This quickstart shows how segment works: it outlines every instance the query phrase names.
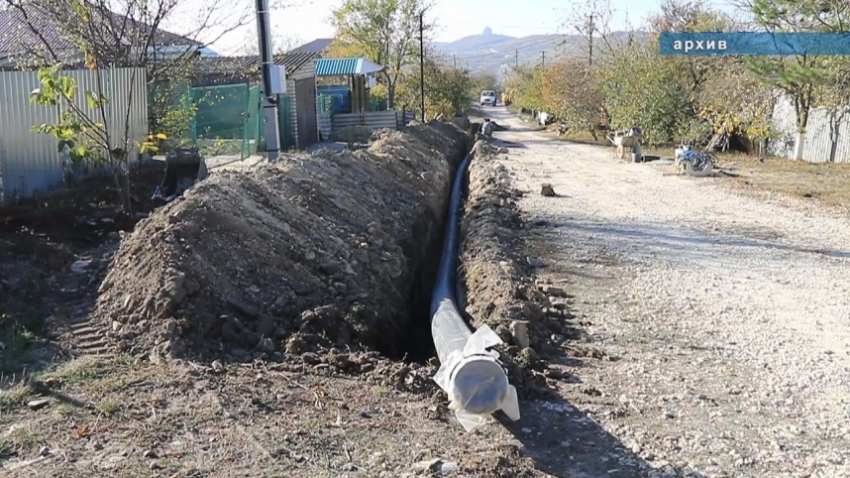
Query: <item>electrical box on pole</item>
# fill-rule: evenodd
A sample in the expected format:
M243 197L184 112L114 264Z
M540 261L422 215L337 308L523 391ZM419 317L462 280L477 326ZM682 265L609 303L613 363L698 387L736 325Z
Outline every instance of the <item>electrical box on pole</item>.
M287 82L285 66L283 65L271 65L269 71L271 94L287 94L287 88L286 84Z
M256 0L257 26L260 56L262 67L263 91L263 105L264 127L267 155L269 161L274 162L278 160L280 149L280 143L276 89L280 84L279 80L275 86L273 79L275 67L273 59L269 15L269 0ZM281 77L285 87L285 72Z

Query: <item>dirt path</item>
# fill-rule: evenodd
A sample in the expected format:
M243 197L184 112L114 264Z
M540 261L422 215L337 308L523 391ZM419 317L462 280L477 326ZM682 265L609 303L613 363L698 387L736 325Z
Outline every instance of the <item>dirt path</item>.
M606 360L564 364L564 372L576 378L561 385L564 397L655 469L648 476L739 476L743 477L822 476L850 476L850 412L847 395L850 384L850 267L850 229L845 220L825 214L814 205L781 198L762 203L736 195L721 185L723 179L698 179L664 175L667 166L616 162L610 149L558 141L529 129L500 108L487 114L514 130L497 133L499 138L520 143L504 160L522 190L530 191L520 206L537 224L537 243L547 264L542 273L559 282L575 297L574 311L583 321L590 343ZM561 429L564 442L583 440L580 429ZM541 182L551 183L560 197L548 198L539 195ZM623 467L604 476L636 476Z

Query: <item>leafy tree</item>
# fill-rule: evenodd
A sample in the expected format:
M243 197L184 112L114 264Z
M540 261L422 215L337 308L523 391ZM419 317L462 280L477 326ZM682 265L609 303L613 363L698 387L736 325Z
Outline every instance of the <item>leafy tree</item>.
M610 54L599 66L599 79L606 102L610 125L615 128L628 128L635 124L641 127L646 141L651 144L657 144L676 139L693 140L693 122L696 118L691 99L693 94L681 71L659 54L657 41L636 42ZM683 134L690 137L681 138Z
M604 99L601 86L598 81L596 73L586 62L576 59L570 59L561 61L551 66L546 70L541 89L543 108L568 124L572 127L590 132L594 139L597 139L596 131L600 123Z
M150 81L167 78L172 71L183 69L196 58L198 49L203 45L210 44L254 20L254 2L250 0L205 0L202 10L180 0L40 0L36 2L26 0L2 0L8 12L14 15L16 31L2 42L14 44L16 50L22 52L16 59L23 67L40 67L58 64L83 64L89 68L108 67L145 67ZM182 34L178 36L164 32L166 25L179 21ZM80 51L86 58L78 56Z
M478 94L473 94L469 87L471 79L467 70L445 66L447 62L433 51L430 46L425 55L425 99L426 117L434 118L440 115L444 117L451 117L454 113L461 112L467 109L469 104L477 98ZM421 99L420 76L419 67L409 68L400 76L398 84L398 97L405 105L412 106L421 116Z
M470 75L469 87L471 98L477 99L483 90L490 90L496 91L500 90L498 78L493 73L478 73L480 74Z
M739 134L755 140L769 139L774 136L771 120L775 97L772 89L746 68L742 61L730 61L719 74L709 76L696 98L700 108L699 115L712 129L714 133Z
M544 108L543 93L543 85L546 75L546 70L538 67L519 67L514 70L514 74L510 76L507 82L507 86L510 90L515 91L513 98L513 103L516 107L537 110Z
M737 57L670 56L665 61L675 69L684 73L683 80L693 94L691 98L692 104L687 114L697 113L698 121L683 119L680 136L695 140L701 139L709 129L716 133L723 131L732 134L741 134L756 138L766 138L770 136L769 118L773 105L773 96L770 90L758 81L757 77L745 68L743 58ZM741 23L726 13L713 10L702 1L674 0L663 0L660 12L649 19L650 27L652 32L715 31L738 31L744 28Z
M205 0L202 8L182 0L0 0L15 20L13 33L0 40L20 53L13 59L22 68L40 68L61 64L71 67L86 67L92 69L123 67L145 67L150 90L148 105L151 128L159 131L167 117L186 113L178 101L188 84L192 64L197 60L199 48L255 21L253 0ZM163 31L179 23L180 36ZM274 0L275 7L282 7L282 0ZM119 132L110 132L110 136L120 136ZM136 95L146 94L140 91Z
M701 0L694 1L688 0L662 0L660 13L649 18L650 31L655 33L668 32L738 31L741 27L730 16L722 12L714 11ZM683 72L691 90L697 92L705 83L711 77L721 73L726 66L741 60L729 57L671 56L666 59L677 69Z
M130 104L134 103L131 95L126 114L123 133L113 131L107 127L108 121L109 100L99 91L86 90L82 92L85 99L84 105L79 102L79 87L74 79L60 74L60 66L39 69L38 78L41 86L31 97L31 102L46 107L59 108L59 119L57 123L36 125L32 131L52 135L57 139L59 153L67 148L72 161L76 163L87 161L96 167L108 166L112 174L120 201L126 213L132 215L132 208L129 188L128 151L135 145L131 145L128 133Z
M332 12L330 20L336 31L335 40L326 56L334 57L362 56L385 67L381 74L380 80L385 86L388 106L391 110L394 106L398 81L410 66L418 66L420 13L425 11L429 6L428 0L344 0L341 6ZM426 36L432 31L434 23L425 23L423 27Z

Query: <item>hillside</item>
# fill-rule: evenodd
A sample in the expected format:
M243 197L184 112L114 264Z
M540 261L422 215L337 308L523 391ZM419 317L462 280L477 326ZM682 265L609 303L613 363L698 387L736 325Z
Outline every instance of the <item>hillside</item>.
M459 66L468 68L474 73L492 73L502 80L505 70L517 64L522 65L530 63L540 64L545 50L546 63L564 57L577 57L586 58L588 54L586 39L579 35L534 35L522 37L515 37L495 34L488 27L482 34L469 36L450 42L435 42L436 48L445 55L449 61L456 61ZM613 41L625 40L628 34L624 32L616 32L612 35ZM602 41L598 38L593 42L596 44Z

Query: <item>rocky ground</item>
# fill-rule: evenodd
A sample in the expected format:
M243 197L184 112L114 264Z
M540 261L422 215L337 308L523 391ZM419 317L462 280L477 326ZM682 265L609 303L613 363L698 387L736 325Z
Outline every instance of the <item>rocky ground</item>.
M850 236L846 220L817 203L780 195L756 196L721 178L689 178L673 174L669 166L617 162L611 149L556 141L541 133L515 130L526 127L503 112L496 120L516 127L498 137L520 143L504 163L528 193L520 203L524 217L535 222L534 241L546 264L540 275L561 286L574 298L571 305L600 360L565 364L560 368L574 380L558 383L559 393L634 454L613 453L608 474L596 469L589 476L641 476L640 468L651 466L650 476L835 477L850 475L847 389L850 384L850 305L847 295ZM571 459L598 463L598 450L563 453L566 470ZM578 426L559 431L561 439L573 446L587 440ZM542 183L549 183L557 195L549 198L538 195Z

